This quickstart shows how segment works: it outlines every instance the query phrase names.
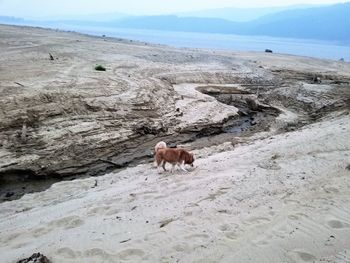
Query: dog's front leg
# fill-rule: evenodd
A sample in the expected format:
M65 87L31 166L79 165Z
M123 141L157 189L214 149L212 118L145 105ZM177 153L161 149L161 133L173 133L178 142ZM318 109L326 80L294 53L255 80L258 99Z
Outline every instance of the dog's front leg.
M184 166L184 162L181 162L183 163L179 164L180 169L185 172L188 173L188 172L185 168Z
M174 173L175 168L175 164L172 164L171 173Z
M166 162L164 161L163 160L163 165L162 166L165 172L166 171L167 171L165 167Z
M190 172L183 167L184 166L180 166L182 171L186 172L186 173Z

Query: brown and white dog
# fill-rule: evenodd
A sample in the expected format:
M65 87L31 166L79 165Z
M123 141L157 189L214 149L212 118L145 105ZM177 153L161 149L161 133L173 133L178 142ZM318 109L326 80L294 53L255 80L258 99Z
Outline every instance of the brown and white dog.
M184 166L185 164L193 166L194 159L194 155L184 149L178 148L162 148L164 149L159 149L156 153L156 159L158 171L159 173L161 164L165 172L166 171L165 166L166 163L171 163L172 167L171 172L173 172L176 165L178 165L183 171L188 172L185 168Z

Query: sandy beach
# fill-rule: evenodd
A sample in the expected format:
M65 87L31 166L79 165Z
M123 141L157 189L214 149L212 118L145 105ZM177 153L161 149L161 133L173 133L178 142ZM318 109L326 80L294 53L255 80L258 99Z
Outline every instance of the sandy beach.
M350 85L350 63L265 53L236 53L221 51L178 49L162 46L34 28L0 26L1 133L0 168L1 188L6 192L9 188L9 176L18 180L22 177L59 178L75 175L74 180L64 180L48 185L46 190L20 193L17 198L0 202L0 262L10 263L40 252L53 262L327 262L350 262ZM152 148L158 140L181 145L196 155L195 167L188 173L180 171L158 173L152 162ZM102 158L125 163L121 170L98 160ZM96 72L93 67L96 63L106 65L106 73ZM55 62L50 62L47 55L54 52ZM239 122L239 134L234 129ZM244 126L248 118L250 125Z

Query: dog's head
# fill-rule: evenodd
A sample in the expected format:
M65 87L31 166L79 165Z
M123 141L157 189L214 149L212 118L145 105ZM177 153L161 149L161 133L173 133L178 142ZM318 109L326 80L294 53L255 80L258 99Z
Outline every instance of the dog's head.
M193 163L195 160L193 153L187 153L185 157L185 164L191 165L193 168Z

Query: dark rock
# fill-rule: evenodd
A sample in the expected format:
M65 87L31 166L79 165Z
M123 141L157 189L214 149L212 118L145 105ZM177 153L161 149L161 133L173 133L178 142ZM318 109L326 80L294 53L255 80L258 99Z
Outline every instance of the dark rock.
M19 263L49 263L51 262L47 257L42 254L38 252L33 254L28 258L22 259L16 262Z
M265 49L265 52L268 53L272 53L274 52L270 49Z
M245 101L247 105L250 110L257 110L258 108L258 101L252 98L247 97L245 100Z
M13 197L12 196L16 193L13 192L7 192L5 196L7 198Z
M148 135L146 134L156 135L162 132L166 131L162 125L160 126L153 124L149 122L142 122L144 123L140 123L136 124L133 128L133 130L136 134L143 135Z
M314 75L312 79L312 83L318 84L321 83L321 78L319 76L315 75Z

